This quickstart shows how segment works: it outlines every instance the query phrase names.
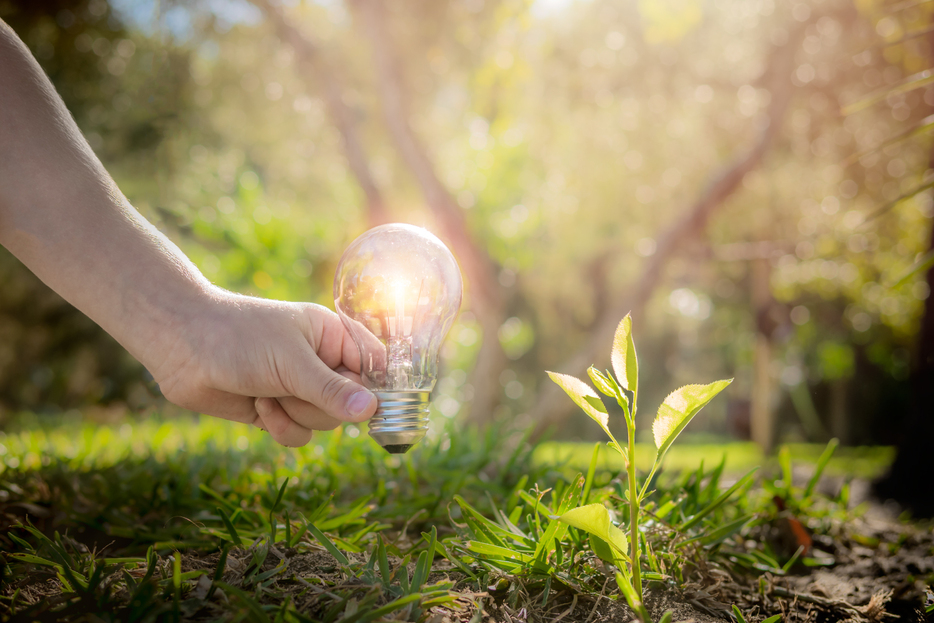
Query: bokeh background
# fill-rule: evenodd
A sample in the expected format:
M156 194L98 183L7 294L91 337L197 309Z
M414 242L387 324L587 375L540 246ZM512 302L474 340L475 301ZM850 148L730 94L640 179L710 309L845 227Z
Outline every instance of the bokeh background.
M89 142L132 203L185 250L209 279L236 292L333 306L331 279L345 245L375 223L403 221L426 226L452 246L467 281L466 303L443 351L443 373L434 398L435 419L470 428L503 421L568 440L600 438L546 379L546 368L582 376L589 363L608 368L610 340L619 318L632 310L643 379L641 428L648 436L655 405L680 384L735 377L733 385L691 425L694 439L753 439L768 449L789 440L895 445L930 425L934 322L930 301L932 278L931 115L934 111L934 3L924 1L838 0L317 0L0 0L0 15L23 38L54 82ZM102 331L44 286L7 252L0 249L0 418L64 412L109 420L169 412L147 372Z

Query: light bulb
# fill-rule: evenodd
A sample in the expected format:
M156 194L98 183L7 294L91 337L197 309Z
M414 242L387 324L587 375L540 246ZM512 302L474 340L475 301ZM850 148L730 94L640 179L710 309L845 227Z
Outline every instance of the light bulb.
M458 312L462 295L461 274L454 257L439 239L423 228L405 224L387 224L369 230L352 242L343 255L336 271L334 293L336 310L360 352L362 382L377 396L378 408L369 425L369 434L390 453L402 454L423 438L427 430L430 395L437 379L439 349Z

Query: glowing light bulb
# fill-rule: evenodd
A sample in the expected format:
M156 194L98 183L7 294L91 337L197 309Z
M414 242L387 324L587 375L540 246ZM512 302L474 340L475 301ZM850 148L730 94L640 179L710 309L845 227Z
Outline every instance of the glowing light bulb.
M388 224L371 229L353 241L344 253L337 268L334 286L335 308L360 352L362 381L378 397L378 410L369 423L369 435L391 453L404 453L422 438L427 431L430 394L437 379L439 349L458 312L462 295L461 274L454 257L441 241L425 229L405 224Z

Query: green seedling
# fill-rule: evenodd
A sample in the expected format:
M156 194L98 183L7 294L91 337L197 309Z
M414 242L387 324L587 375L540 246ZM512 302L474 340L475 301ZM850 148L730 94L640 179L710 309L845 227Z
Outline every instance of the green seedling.
M624 415L629 443L623 447L608 428L608 411L602 400L590 386L575 377L548 371L550 378L561 387L582 410L598 424L610 439L609 445L623 457L628 479L628 491L624 492L629 504L630 527L628 541L626 534L612 523L608 509L601 503L583 505L557 517L560 521L590 534L591 547L597 556L617 566L616 580L629 605L643 621L649 621L649 616L643 604L643 574L641 569L639 519L641 505L656 474L673 442L692 419L710 400L731 383L733 379L717 381L706 385L686 385L668 395L659 408L653 426L653 435L657 450L653 466L641 489L637 485L637 475L633 459L635 451L635 422L638 394L638 361L632 335L632 320L629 314L618 324L611 352L611 364L616 377L608 371L603 373L593 367L588 368L588 376L601 393L616 400Z

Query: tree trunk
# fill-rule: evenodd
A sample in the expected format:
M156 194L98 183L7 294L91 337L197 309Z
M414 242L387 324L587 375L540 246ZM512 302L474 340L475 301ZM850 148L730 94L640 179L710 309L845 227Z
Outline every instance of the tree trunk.
M442 182L426 149L411 126L403 77L389 30L388 18L382 0L358 0L353 3L371 45L383 113L393 144L420 187L423 196L442 232L458 259L466 278L470 304L483 332L480 351L470 379L475 391L468 419L479 424L489 423L500 396L498 378L508 362L498 338L498 330L505 319L506 302L503 290L498 281L498 271L484 248L471 236L462 210Z
M929 294L926 300L918 339L914 369L911 378L911 397L908 416L899 436L896 458L888 474L875 484L875 491L880 497L894 499L906 506L917 516L934 517L934 497L931 490L931 478L932 466L931 445L934 441L934 265L926 272L926 282L929 288ZM933 221L929 248L934 250L934 223ZM934 164L934 153L930 161Z
M934 265L924 274L928 289L913 364L910 386L909 412L898 437L896 458L888 473L874 484L874 492L880 497L893 499L906 506L918 516L934 517L934 500L931 483L932 462L930 445L934 442ZM926 35L929 51L929 63L934 64L934 33ZM934 220L932 218L928 249L928 253L934 253ZM928 167L934 166L934 148L929 152Z
M369 165L369 161L357 131L353 112L344 102L342 86L330 67L320 49L306 36L289 22L278 7L273 6L268 0L251 0L274 26L278 34L294 51L300 71L310 81L317 78L321 84L330 120L340 134L343 149L349 168L365 196L368 220L370 227L389 222L390 218L382 193Z
M770 260L766 258L757 258L751 262L751 272L752 306L757 319L757 330L753 366L754 370L751 400L750 423L751 439L757 443L765 454L770 454L774 448L775 430L774 411L772 401L773 382L771 376L772 350L773 352L771 335L774 326L767 318L772 302L772 298L770 286L771 268Z

